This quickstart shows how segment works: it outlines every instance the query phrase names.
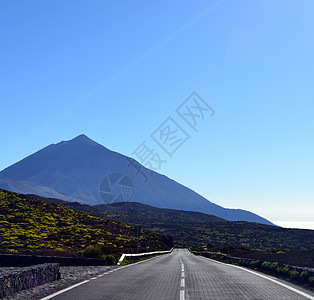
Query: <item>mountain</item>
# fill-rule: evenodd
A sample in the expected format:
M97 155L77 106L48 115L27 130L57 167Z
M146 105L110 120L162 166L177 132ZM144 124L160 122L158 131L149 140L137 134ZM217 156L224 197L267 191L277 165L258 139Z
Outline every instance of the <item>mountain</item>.
M71 140L50 145L12 165L0 172L0 188L26 194L35 194L47 197L57 198L69 201L75 201L91 205L133 201L150 205L155 207L200 212L217 216L230 221L246 221L271 224L269 221L251 212L239 209L227 209L211 202L190 189L165 176L146 168L133 159L108 149L82 134Z

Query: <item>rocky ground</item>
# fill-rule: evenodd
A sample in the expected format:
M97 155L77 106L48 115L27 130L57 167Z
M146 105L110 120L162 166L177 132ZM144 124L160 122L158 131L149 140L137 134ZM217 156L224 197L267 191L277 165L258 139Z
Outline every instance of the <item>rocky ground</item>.
M43 298L46 296L75 284L82 281L104 273L118 267L116 266L69 266L65 267L60 267L61 276L60 280L55 281L36 287L16 293L4 299L11 300L24 300L26 299L31 300L35 300ZM20 268L0 268L0 274L10 272Z

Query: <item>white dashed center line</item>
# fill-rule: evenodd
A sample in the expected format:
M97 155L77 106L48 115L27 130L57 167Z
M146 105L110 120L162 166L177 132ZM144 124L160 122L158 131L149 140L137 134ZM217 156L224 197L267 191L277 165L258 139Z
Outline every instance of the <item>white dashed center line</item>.
M180 256L181 270L181 276L180 293L180 300L185 300L185 268L181 258Z

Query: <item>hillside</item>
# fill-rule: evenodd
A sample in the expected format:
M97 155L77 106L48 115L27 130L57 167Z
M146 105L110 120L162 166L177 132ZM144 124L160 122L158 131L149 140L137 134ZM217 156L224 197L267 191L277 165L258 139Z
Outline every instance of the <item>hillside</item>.
M98 210L103 218L107 218L113 220L119 219L122 222L129 224L136 224L140 223L145 225L156 224L173 224L180 223L184 224L189 223L207 223L227 221L223 219L215 216L197 212L189 211L184 211L171 209L167 209L159 208L134 202L129 202L124 205L115 204L105 205L107 204L93 206L93 208Z
M29 194L28 196L48 202L53 203L88 213L92 215L106 219L114 220L118 219L123 223L129 224L133 223L136 224L145 224L158 223L162 224L169 223L199 223L216 222L227 221L215 216L197 212L185 211L170 209L159 208L144 204L134 202L120 203L106 204L91 206L85 204L81 204L77 202L70 202L54 198L48 198L32 194Z
M243 246L254 249L265 250L281 249L290 250L294 249L303 250L314 250L314 230L296 229L291 229L268 225L250 222L234 222L216 218L214 216L192 212L169 211L151 207L144 207L140 205L121 206L107 205L93 206L93 208L99 208L101 217L117 221L125 222L132 225L137 224L142 224L143 228L156 231L159 231L172 236L177 246L193 246L199 243L205 245L209 244L218 246L231 245Z
M249 222L232 222L221 219L214 216L195 212L191 212L163 209L137 203L127 203L123 205L116 204L91 206L68 202L56 199L47 199L40 197L42 199L49 202L55 202L59 204L79 210L84 211L102 218L118 221L133 225L139 224L146 229L162 232L173 237L176 246L196 246L199 242L203 245L211 245L219 248L229 245L269 251L275 249L291 250L295 249L300 250L314 250L314 230L294 229L281 228L281 227ZM39 197L34 195L33 197Z
M210 245L218 247L227 245L244 246L253 249L270 251L275 249L278 250L314 250L314 230L296 229L291 229L249 222L217 222L219 223L190 224L186 224L184 228L180 229L180 226L168 226L161 229L163 233L172 235L178 245L191 245L196 246L199 242L203 245ZM153 228L158 231L158 227L145 227L148 228Z
M221 218L233 221L247 221L271 224L269 221L251 212L240 209L227 209L209 201L192 190L165 176L153 171L149 170L131 158L110 150L90 139L83 134L71 140L50 145L8 167L0 172L0 188L26 194L35 194L50 198L55 198L92 205L104 204L119 202L136 202L150 205L155 207L198 212L214 215Z
M121 253L127 251L135 251L136 247L135 231L134 227L117 222L98 218L79 211L19 194L0 189L0 251L3 253L39 253L66 252L67 254L76 255L81 251L91 245L97 245L102 248L105 253ZM159 249L168 250L172 245L172 240L162 234L145 230L142 233L140 241L140 249L147 251L153 251Z

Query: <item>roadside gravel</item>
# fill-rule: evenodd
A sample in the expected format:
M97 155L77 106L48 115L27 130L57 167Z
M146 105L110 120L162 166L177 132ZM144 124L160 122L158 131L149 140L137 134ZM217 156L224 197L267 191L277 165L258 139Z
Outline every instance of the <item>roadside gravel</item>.
M24 299L33 300L37 300L77 283L82 281L104 273L119 267L117 266L67 266L63 267L60 267L61 276L60 280L55 281L36 287L16 293L4 299L11 300L26 300ZM5 273L19 269L20 268L1 268L0 273Z

